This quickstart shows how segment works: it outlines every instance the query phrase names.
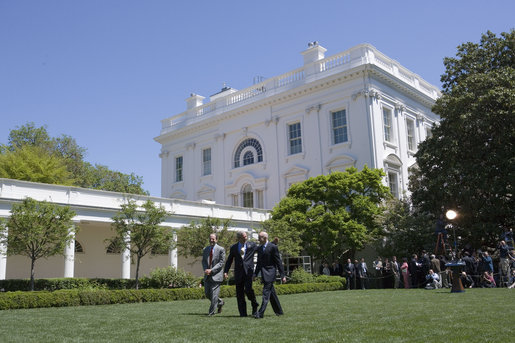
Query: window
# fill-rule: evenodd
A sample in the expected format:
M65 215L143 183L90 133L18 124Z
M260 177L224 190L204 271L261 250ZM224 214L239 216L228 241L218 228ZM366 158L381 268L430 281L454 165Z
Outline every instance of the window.
M253 200L253 194L251 185L247 184L248 185L243 186L242 190L243 206L243 207L247 207L250 208L254 207Z
M332 133L333 144L337 144L349 141L348 140L347 123L346 114L346 110L341 110L331 113Z
M234 206L238 206L238 194L232 194L232 205Z
M234 168L239 168L242 164L245 165L252 164L256 162L258 163L263 161L263 154L261 145L255 138L250 138L245 140L240 144L236 150L234 157ZM243 153L243 159L241 158Z
M411 151L415 151L416 147L415 138L415 128L414 121L411 119L406 119L407 134L407 138L408 150Z
M264 203L263 190L256 190L257 206L257 208L264 208Z
M388 183L390 190L392 194L395 198L399 198L398 185L398 174L394 172L390 171L388 173Z
M212 174L211 173L211 148L207 148L207 149L202 150L202 174L203 176Z
M384 136L384 140L387 142L393 142L393 137L392 116L392 111L389 109L383 108L383 116Z
M243 164L244 166L249 165L254 163L254 153L253 155L252 151L246 151L243 157Z
M175 162L175 180L176 182L180 182L183 181L183 156L178 156L180 157L176 157Z
M76 240L75 241L75 253L84 253L84 250L81 244Z
M432 136L432 130L431 128L426 126L426 130L425 128L426 134L426 139L429 138L433 137Z
M303 152L302 151L301 125L300 122L289 125L288 124L288 129L289 149L289 153L290 155L299 153Z
M107 248L106 251L107 254L120 254L122 249L113 242L111 242Z

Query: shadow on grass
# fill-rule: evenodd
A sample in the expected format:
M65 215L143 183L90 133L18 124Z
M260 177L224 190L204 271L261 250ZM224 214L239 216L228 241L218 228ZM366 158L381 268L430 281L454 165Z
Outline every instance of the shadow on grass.
M189 312L191 313L179 313L179 315L184 316L194 316L203 317L207 317L209 316L205 313L201 313L195 312L197 313L193 313ZM217 314L211 317L215 317L232 318L240 318L240 316L238 315L227 315Z

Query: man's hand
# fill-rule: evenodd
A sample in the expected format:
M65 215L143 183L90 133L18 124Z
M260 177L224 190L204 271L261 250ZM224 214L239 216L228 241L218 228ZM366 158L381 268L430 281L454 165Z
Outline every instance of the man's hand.
M203 272L207 275L211 275L211 273L212 269L207 269Z
M224 273L224 279L228 279L228 273Z
M286 283L286 277L283 277L282 279L282 283Z

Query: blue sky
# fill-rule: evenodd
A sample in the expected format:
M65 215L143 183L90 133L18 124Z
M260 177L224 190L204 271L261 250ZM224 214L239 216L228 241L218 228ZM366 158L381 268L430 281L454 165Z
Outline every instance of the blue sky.
M28 122L46 126L51 136L70 135L87 151L86 160L127 173L133 172L144 178L144 187L153 195L160 196L161 169L159 156L160 145L152 139L160 134L160 120L182 112L186 109L185 99L193 92L207 97L219 91L224 83L238 90L251 86L254 76L272 77L300 67L302 63L300 52L307 48L307 43L316 40L328 50L326 56L336 54L361 43L369 43L434 85L440 87L440 75L444 72L443 57L455 55L457 46L466 41L478 42L482 33L490 30L497 34L515 27L515 1L438 0L428 1L341 1L263 0L258 1L72 0L0 0L0 143L6 143L9 131Z

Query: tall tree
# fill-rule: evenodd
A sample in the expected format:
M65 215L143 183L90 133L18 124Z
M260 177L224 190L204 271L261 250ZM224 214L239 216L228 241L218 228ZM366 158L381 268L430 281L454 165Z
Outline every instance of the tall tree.
M382 211L381 202L390 196L389 188L382 184L383 171L378 169L370 169L365 166L361 172L354 168L349 168L344 172L334 172L328 175L321 175L291 186L286 196L274 207L270 221L273 228L278 227L282 230L276 232L280 240L286 240L292 242L298 242L305 251L316 258L329 258L338 257L348 250L352 253L360 249L370 240L380 232L380 227L374 219ZM294 237L300 232L300 241Z
M52 184L71 185L75 184L72 174L68 171L67 166L64 160L54 155L49 154L45 149L38 146L23 145L12 150L5 150L0 156L0 177L28 181Z
M10 131L7 145L0 147L0 170L9 168L9 172L5 172L3 177L37 182L61 184L126 193L147 195L149 193L143 189L143 179L133 173L127 174L111 170L107 167L99 164L93 165L84 160L86 149L78 145L74 138L65 134L58 137L51 137L48 133L46 126L36 127L34 123L30 122ZM1 158L6 155L18 157L23 151L38 151L37 162L32 164L46 168L40 172L45 175L60 174L63 164L69 175L68 179L73 181L60 182L58 177L49 178L56 181L46 181L45 177L31 177L39 174L27 172L27 168L18 168L18 161L14 167L6 162L13 161ZM59 164L59 173L50 170ZM28 160L26 164L33 160Z
M443 86L442 96L436 102L433 111L441 116L440 125L434 128L432 137L420 144L416 157L419 170L414 173L410 183L413 203L421 209L433 213L435 217L449 208L457 210L459 214L455 222L457 226L457 235L462 237L463 241L477 248L486 245L493 245L503 231L514 226L515 222L514 184L515 180L515 53L515 30L497 36L489 31L483 35L479 44L469 42L459 46L456 57L443 59L446 70L441 79Z
M109 241L122 249L128 249L131 255L136 257L136 273L135 278L137 290L139 287L139 271L141 259L149 253L153 251L166 251L172 248L174 244L174 232L169 228L159 226L169 214L162 206L156 206L153 202L149 200L143 204L140 209L135 200L130 200L125 204L121 204L121 210L112 218L113 222L112 226L117 234Z
M420 213L414 208L408 199L400 199L392 198L385 203L385 210L376 218L383 231L379 238L375 243L375 248L381 256L388 256L409 257L414 253L418 253L423 250L431 251L435 251L436 245L436 237L435 230L436 222L433 217L426 212Z
M11 215L7 220L2 222L2 227L0 227L0 241L7 245L7 255L21 255L26 256L31 259L30 282L30 288L34 291L35 262L41 258L45 258L56 255L63 255L65 246L69 239L70 234L75 231L72 220L76 213L67 206L61 206L43 201L37 201L30 198L25 198L21 204L12 204Z
M194 264L198 258L202 256L203 249L208 245L209 235L216 232L218 236L218 244L223 247L228 251L231 245L235 243L235 236L234 232L228 230L231 224L231 220L229 219L224 220L217 218L208 217L198 222L199 223L193 222L188 226L182 227L177 234L177 245L179 254L185 257L194 257Z

